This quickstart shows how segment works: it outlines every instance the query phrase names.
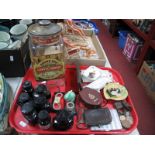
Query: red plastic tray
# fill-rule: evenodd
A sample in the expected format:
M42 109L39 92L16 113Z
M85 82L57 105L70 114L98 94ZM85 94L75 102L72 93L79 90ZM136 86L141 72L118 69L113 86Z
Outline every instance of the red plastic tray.
M31 126L27 124L26 126L21 126L20 123L21 121L26 122L26 121L22 114L21 115L20 107L16 105L17 100L22 88L20 87L11 109L9 116L9 120L11 127L13 127L17 132L27 134L68 134L66 135L73 134L120 134L128 134L132 132L137 126L138 122L138 118L132 102L130 96L126 99L128 103L132 106L133 110L132 110L133 124L130 129L124 129L112 131L92 131L88 129L81 129L77 128L76 124L77 122L77 116L74 117L74 124L72 128L66 131L57 131L53 129L46 130L42 130L37 126ZM78 90L77 84L76 67L72 65L67 65L66 67L65 80L64 79L58 80L52 80L47 82L49 87L49 84L51 84L51 87L49 88L51 92L52 96L54 96L53 94L58 91L58 87L54 86L55 84L59 85L61 93L62 92L66 92L72 89L73 91L77 92ZM122 78L118 72L110 68L98 67L101 69L110 71L113 75L113 77L115 81L120 83L120 84L124 85L123 79ZM39 82L38 82L35 80L32 68L30 68L27 72L23 80L23 81L27 80L31 81L33 86L35 87ZM106 106L110 108L113 108L112 103L110 100ZM80 69L85 69L89 66L81 66ZM54 114L51 114L52 118Z

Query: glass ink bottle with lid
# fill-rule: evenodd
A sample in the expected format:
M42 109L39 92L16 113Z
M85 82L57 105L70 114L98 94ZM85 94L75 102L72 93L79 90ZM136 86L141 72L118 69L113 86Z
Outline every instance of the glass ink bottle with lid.
M32 94L34 90L31 82L30 81L26 81L24 82L23 82L22 86L22 90L32 96Z
M34 102L36 110L39 111L44 109L45 105L47 102L47 100L45 96L41 95L39 96L35 98L34 97Z
M23 92L19 95L18 99L17 104L21 106L25 103L29 101L31 99L28 93Z
M38 124L41 129L46 130L50 128L51 126L51 118L49 114L46 110L43 110L39 112L38 115Z
M26 119L31 125L35 125L37 122L37 117L38 119L37 114L37 113L34 107L34 105L33 101L28 101L30 102L27 102L22 106L21 111L23 115Z
M47 99L50 99L51 97L51 93L50 92L44 84L40 84L36 87L35 92L36 93L41 95L45 95Z

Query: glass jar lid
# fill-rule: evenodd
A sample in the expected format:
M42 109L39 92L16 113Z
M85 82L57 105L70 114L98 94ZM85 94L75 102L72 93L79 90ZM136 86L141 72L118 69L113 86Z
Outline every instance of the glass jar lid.
M28 29L29 34L32 35L41 36L45 36L54 35L60 33L62 30L61 26L57 25L59 24L52 23L48 20L40 20L38 23L31 25Z

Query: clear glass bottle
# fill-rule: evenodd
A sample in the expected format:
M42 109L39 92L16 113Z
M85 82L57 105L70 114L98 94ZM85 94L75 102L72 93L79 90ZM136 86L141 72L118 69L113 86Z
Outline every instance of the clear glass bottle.
M40 20L39 23L34 24L30 26L28 30L29 34L29 45L31 58L32 64L34 71L35 78L40 81L45 80L55 79L64 77L65 70L64 57L64 48L63 41L61 35L62 28L59 25L52 23L48 20Z

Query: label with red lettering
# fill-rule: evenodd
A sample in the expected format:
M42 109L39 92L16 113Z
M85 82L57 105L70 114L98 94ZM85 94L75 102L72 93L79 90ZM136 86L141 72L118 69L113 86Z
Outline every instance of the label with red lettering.
M50 55L35 57L31 58L33 59L33 67L36 80L48 80L53 79L60 78L64 77L65 70L63 58L63 53L59 53L59 54Z

